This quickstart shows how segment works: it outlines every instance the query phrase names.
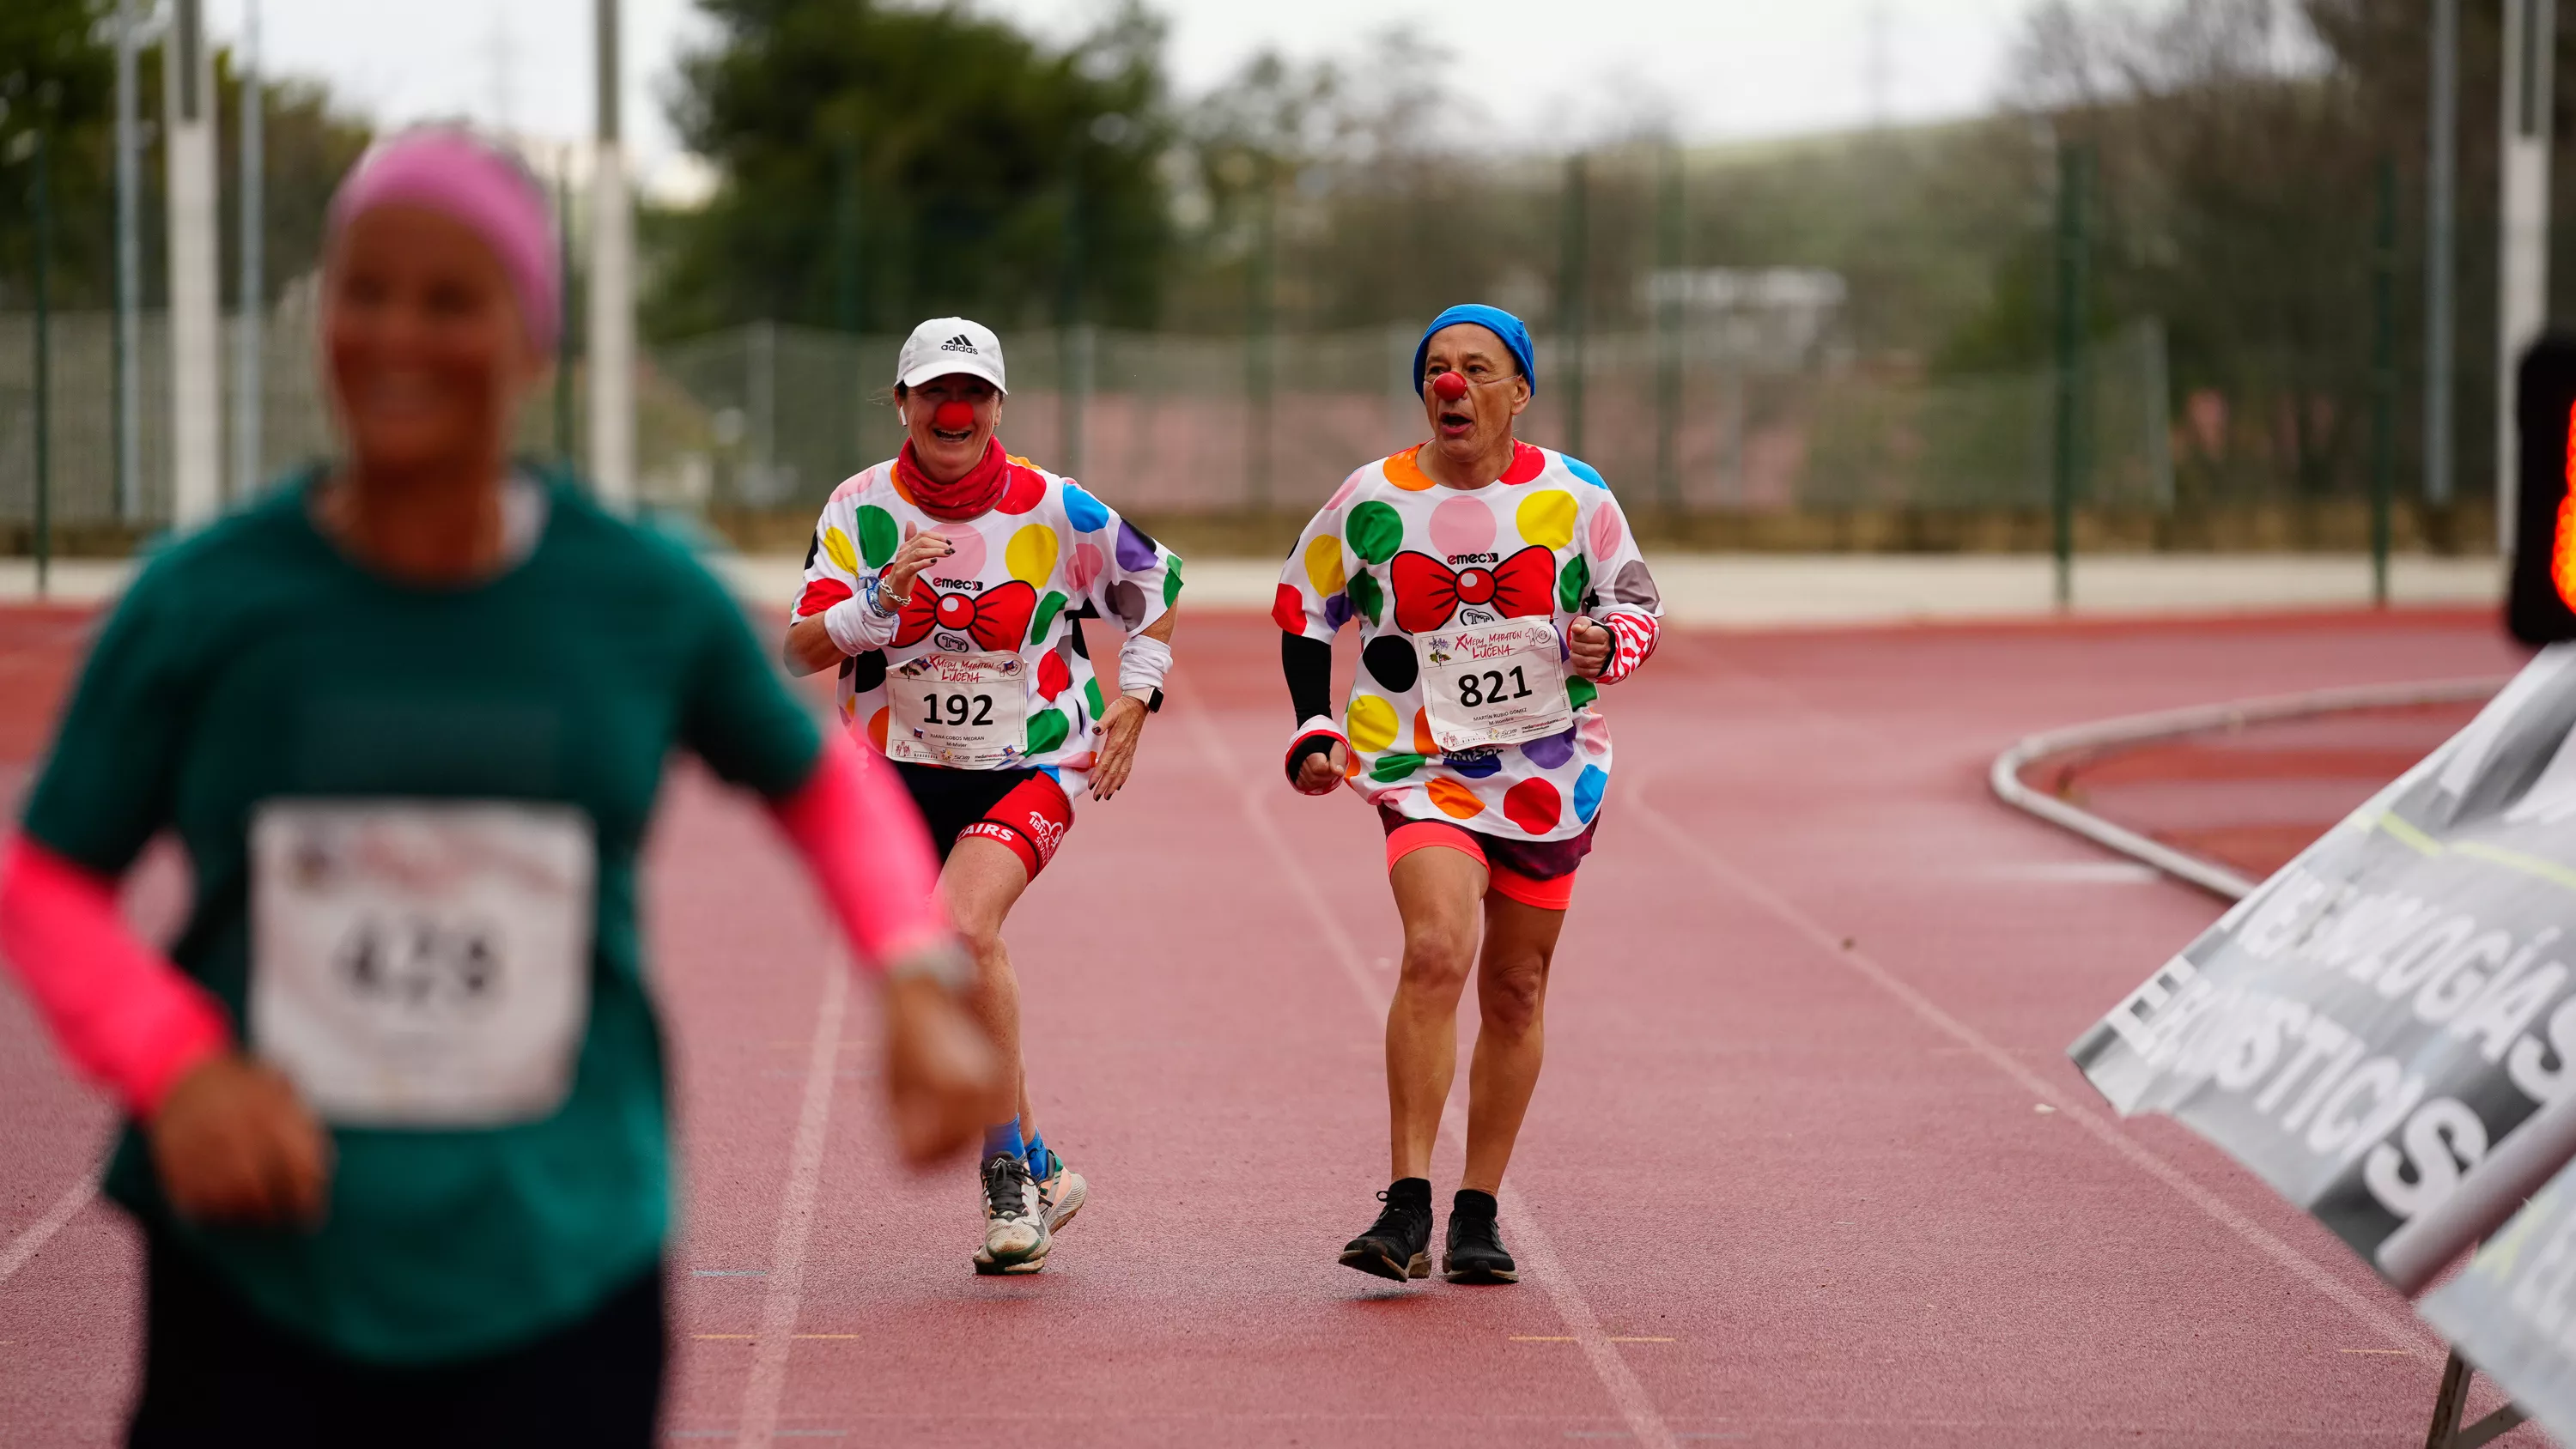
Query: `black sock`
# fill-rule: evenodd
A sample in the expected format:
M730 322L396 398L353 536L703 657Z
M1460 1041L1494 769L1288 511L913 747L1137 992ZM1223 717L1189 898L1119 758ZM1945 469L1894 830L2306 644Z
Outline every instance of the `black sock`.
M1386 1192L1386 1200L1389 1206L1411 1206L1427 1213L1431 1209L1432 1185L1427 1178L1403 1178L1392 1182Z
M1453 1217L1475 1218L1491 1222L1498 1217L1498 1203L1494 1194L1468 1189L1461 1189L1453 1196Z

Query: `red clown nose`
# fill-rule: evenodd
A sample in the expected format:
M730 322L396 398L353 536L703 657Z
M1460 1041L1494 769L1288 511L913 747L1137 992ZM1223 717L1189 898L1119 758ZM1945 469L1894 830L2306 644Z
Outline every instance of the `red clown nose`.
M1436 376L1431 385L1432 391L1440 400L1453 402L1465 396L1469 387L1468 381L1460 374L1454 371L1448 371Z
M938 404L932 416L933 426L942 431L955 432L970 430L976 421L974 404L959 400L950 400Z

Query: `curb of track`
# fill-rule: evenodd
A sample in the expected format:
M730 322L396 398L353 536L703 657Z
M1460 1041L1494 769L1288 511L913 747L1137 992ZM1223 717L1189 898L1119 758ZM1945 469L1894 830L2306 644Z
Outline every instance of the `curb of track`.
M2178 849L2024 784L2020 772L2034 761L2070 751L2088 751L2237 728L2245 725L2365 709L2448 703L2488 698L2504 685L2508 676L2484 676L2403 684L2325 689L2108 719L2026 736L1996 757L1989 770L1990 789L2004 803L2232 902L2250 893L2258 883L2229 868Z

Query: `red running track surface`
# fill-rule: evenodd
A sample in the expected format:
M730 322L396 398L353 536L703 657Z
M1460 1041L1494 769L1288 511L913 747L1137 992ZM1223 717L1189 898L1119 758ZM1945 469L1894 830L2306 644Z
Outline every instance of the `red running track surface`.
M654 846L650 924L678 1057L687 1221L671 1264L680 1338L668 1426L671 1443L975 1444L1026 1433L1052 1445L1736 1443L1758 1445L2419 1444L2442 1357L2406 1307L2326 1235L2168 1121L2112 1121L2062 1058L2067 1042L2219 909L2199 892L2133 873L1987 797L1987 762L2021 734L2102 717L2291 690L2510 670L2518 658L2483 621L2414 616L2193 626L1669 636L1659 658L1607 697L1620 747L1615 788L1559 954L1548 1067L1512 1173L1505 1228L1525 1267L1519 1287L1390 1286L1334 1265L1385 1173L1378 1013L1399 947L1374 820L1356 799L1303 800L1277 777L1287 720L1264 620L1185 619L1176 681L1129 792L1093 807L1013 923L1041 1121L1095 1189L1043 1276L977 1280L967 1268L978 1225L967 1167L919 1180L892 1169L874 1105L865 992L836 1026L821 917L755 811L683 773ZM0 1444L109 1443L133 1372L135 1252L117 1216L92 1204L0 1287ZM107 1118L49 1062L17 997L0 991L0 1256L91 1169ZM1443 1202L1458 1173L1453 1136L1435 1170Z

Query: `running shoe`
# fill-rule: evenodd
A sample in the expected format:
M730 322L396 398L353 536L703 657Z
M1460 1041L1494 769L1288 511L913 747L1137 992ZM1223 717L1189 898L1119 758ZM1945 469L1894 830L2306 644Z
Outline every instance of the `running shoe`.
M1394 1201L1385 1190L1375 1196L1386 1205L1370 1228L1343 1249L1338 1260L1342 1265L1399 1282L1428 1276L1431 1270L1428 1248L1433 1218L1429 1202Z
M1051 1244L1044 1202L1022 1156L999 1152L986 1161L981 1173L987 1226L984 1241L974 1256L976 1273L984 1275L1030 1273L1041 1270Z
M1446 1245L1441 1270L1447 1282L1464 1284L1517 1282L1516 1263L1500 1241L1496 1217L1482 1213L1453 1211L1446 1230Z
M1072 1220L1087 1202L1087 1182L1082 1176L1066 1167L1056 1153L1050 1148L1044 1151L1043 1170L1034 1173L1044 1210L1045 1225L1050 1236Z

